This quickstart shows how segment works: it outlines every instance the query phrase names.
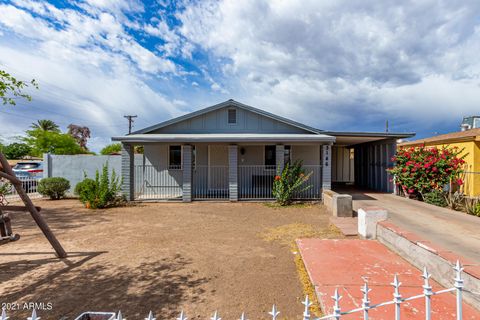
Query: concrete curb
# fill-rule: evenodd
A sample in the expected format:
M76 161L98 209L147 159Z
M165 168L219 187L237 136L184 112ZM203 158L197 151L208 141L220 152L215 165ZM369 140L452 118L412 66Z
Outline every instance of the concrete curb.
M452 268L457 259L464 265L465 269L463 274L465 287L464 292L464 300L480 311L480 266L474 263L467 258L455 254L425 240L413 233L404 231L390 222L386 221L382 221L377 224L377 240L401 256L416 267L420 269L427 267L429 272L432 274L432 278L445 287L451 287L453 284L454 272Z

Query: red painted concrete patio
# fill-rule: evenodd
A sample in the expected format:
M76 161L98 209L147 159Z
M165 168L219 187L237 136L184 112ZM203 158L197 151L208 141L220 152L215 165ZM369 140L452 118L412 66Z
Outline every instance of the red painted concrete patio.
M391 284L396 273L401 283L400 294L405 298L423 293L423 280L420 271L377 241L353 239L340 240L320 239L298 239L297 243L304 262L324 313L329 314L333 312L333 301L331 297L337 287L342 297L340 302L341 310L346 311L360 307L363 295L360 289L366 279L372 291L369 296L372 305L393 299L393 288ZM447 293L432 297L432 319L455 319L456 313L455 295L450 293ZM402 319L425 319L424 305L426 301L422 298L417 300L409 301L402 304ZM370 319L385 320L394 319L394 305L369 310ZM464 319L480 319L480 313L472 307L464 303L463 307ZM342 316L342 319L361 319L361 312L350 315ZM430 282L434 291L444 289L439 284L432 280ZM452 287L454 274L452 269Z

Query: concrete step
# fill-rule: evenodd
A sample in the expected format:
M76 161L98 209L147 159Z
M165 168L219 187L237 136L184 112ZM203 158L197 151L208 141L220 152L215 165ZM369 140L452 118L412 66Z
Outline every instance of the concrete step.
M463 257L458 255L424 239L419 235L403 230L387 220L378 223L377 228L377 240L418 268L427 267L432 276L432 278L442 285L447 287L451 287L453 282L453 274L452 268L458 259L464 267L464 283L465 287L463 299L480 311L480 266L467 257Z
M340 304L341 311L344 312L361 307L363 295L361 289L366 280L371 290L369 294L370 305L373 305L392 300L394 290L391 284L396 274L401 284L399 291L403 299L423 293L423 281L421 277L422 272L380 243L374 240L348 239L298 239L297 244L305 266L315 290L317 298L324 314L331 314L334 308L333 295L336 288L342 297ZM432 319L440 320L455 319L456 311L456 296L450 292L432 296ZM401 308L402 319L416 320L425 319L425 298L420 298L402 303ZM395 319L394 305L388 305L369 310L370 319L385 320ZM480 312L463 302L463 319L480 319ZM353 314L342 316L341 319L362 319L362 311ZM432 280L430 284L435 292L444 289L440 284ZM447 288L453 287L451 282Z

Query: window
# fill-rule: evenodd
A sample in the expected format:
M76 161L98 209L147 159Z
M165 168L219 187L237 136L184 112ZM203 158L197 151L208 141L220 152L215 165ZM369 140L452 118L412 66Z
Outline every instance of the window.
M284 162L285 164L290 163L291 163L291 146L287 145L289 146L285 145L287 146L284 146Z
M276 166L276 146L274 145L266 145L264 155L265 153L265 166Z
M181 161L182 155L181 146L169 146L169 169L181 169Z
M236 124L237 122L237 120L236 109L228 109L228 124Z

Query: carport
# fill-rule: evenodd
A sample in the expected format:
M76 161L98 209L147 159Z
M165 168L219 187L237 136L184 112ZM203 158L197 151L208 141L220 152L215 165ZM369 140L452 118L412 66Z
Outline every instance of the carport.
M336 141L332 148L332 189L345 188L366 189L381 192L394 192L394 186L390 176L386 169L393 166L391 159L395 153L398 140L414 136L414 133L386 133L370 132L326 132L325 134L331 135L336 137Z

